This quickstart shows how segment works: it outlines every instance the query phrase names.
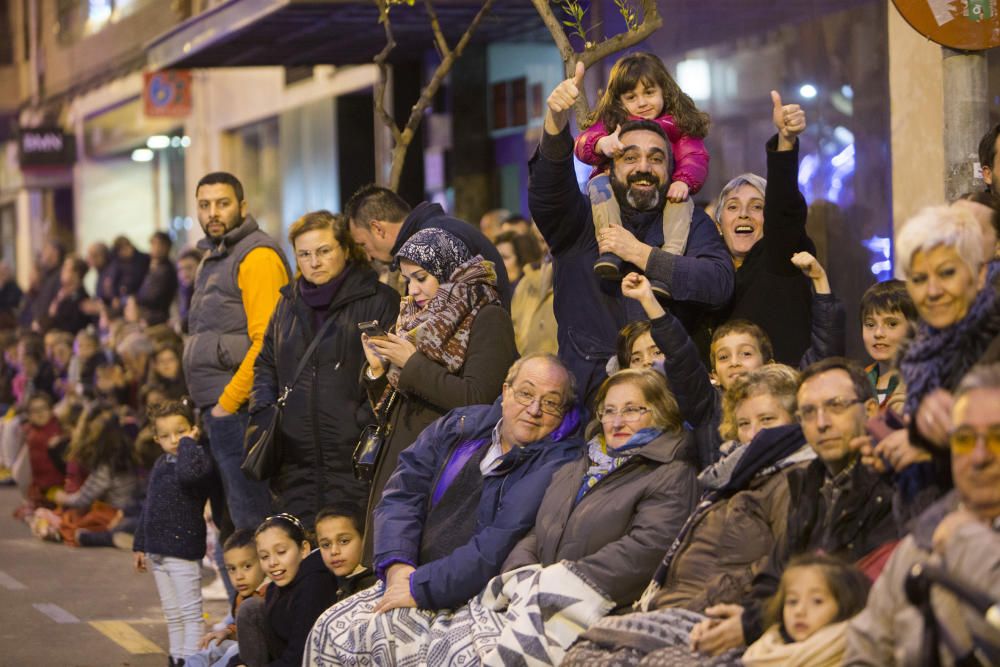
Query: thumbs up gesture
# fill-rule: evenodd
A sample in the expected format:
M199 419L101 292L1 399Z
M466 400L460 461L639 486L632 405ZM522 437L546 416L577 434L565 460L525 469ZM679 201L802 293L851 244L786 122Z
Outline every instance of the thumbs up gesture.
M806 126L805 111L798 104L783 104L780 94L772 89L771 96L773 107L773 120L779 135L778 150L790 150L794 145L797 136L805 130Z
M596 143L595 147L596 151L610 158L614 158L621 152L624 147L619 137L621 128L618 126L613 133L600 138Z
M548 110L545 121L545 131L550 134L558 134L565 128L568 121L570 111L575 104L581 93L585 71L585 67L582 62L577 62L574 76L563 81L552 91L547 100Z

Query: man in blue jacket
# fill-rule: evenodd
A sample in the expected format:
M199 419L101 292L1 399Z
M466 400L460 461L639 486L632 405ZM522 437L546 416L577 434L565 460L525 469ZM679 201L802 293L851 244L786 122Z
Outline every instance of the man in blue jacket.
M437 610L458 608L476 595L499 570L510 551L534 524L536 513L554 471L579 455L584 442L579 434L579 412L573 407L574 389L571 375L558 359L550 355L533 355L518 360L509 371L500 399L494 404L455 409L433 423L400 456L398 465L373 515L375 571L387 584L375 612L404 607Z
M529 205L533 218L549 246L554 260L554 310L558 326L559 353L579 383L582 396L590 397L605 377L605 362L615 354L615 339L620 328L629 322L646 318L640 307L622 296L619 284L598 279L593 268L599 253L611 252L635 266L667 291L666 304L691 332L703 311L724 306L732 295L734 280L733 261L712 220L703 211L695 209L682 256L659 249L664 242L662 216L666 192L671 180L672 158L668 139L656 123L641 120L625 122L618 135L625 149L611 161L612 190L621 211L623 225L607 227L595 238L591 204L578 186L573 159L573 139L567 127L570 111L579 96L584 70L580 63L575 76L560 83L550 95L541 142L530 162Z

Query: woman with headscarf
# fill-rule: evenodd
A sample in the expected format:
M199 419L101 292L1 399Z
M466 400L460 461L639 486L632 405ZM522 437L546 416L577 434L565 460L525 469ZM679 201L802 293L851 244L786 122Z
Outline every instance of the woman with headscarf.
M375 507L402 451L411 444L425 427L452 408L492 403L499 394L507 371L517 356L510 314L501 306L494 266L480 255L473 256L466 245L455 236L439 228L422 229L405 242L395 257L408 286L394 330L384 336L361 335L368 364L362 375L379 419L387 425L388 434L373 475L369 507Z

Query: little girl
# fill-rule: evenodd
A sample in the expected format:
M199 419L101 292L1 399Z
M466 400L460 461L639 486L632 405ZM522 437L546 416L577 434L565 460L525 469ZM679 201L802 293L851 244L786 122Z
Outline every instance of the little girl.
M664 239L663 249L674 254L684 254L693 206L687 196L701 189L707 175L709 156L703 142L709 127L709 116L697 108L689 96L683 92L656 55L639 52L622 57L613 67L607 87L590 119L591 125L577 138L575 153L580 161L594 166L588 188L594 212L595 231L599 232L607 225L621 225L621 214L612 192L607 172L611 159L624 148L618 137L620 126L628 120L646 119L657 122L670 140L674 166L663 217ZM599 277L620 281L622 260L610 252L599 256L594 268Z
M213 469L211 456L197 440L199 435L190 398L150 405L149 418L153 425L155 439L164 452L156 462L150 475L147 497L140 516L133 544L135 567L139 573L152 569L168 629L171 665L184 665L185 658L197 652L202 633L201 561L206 552L206 529L203 513L210 489Z
M748 648L741 659L746 667L767 667L779 665L789 667L833 667L841 664L844 652L847 621L865 607L870 582L860 570L834 557L817 554L810 554L793 558L783 574L779 588L767 607L767 616L773 623L761 638Z
M250 667L266 664L270 666L297 666L301 664L308 635L316 619L337 600L337 578L324 562L320 550L312 550L305 527L295 516L282 513L267 518L257 529L255 535L257 551L261 566L274 584L268 588L263 608L251 600L240 607L237 619L237 630L241 661Z

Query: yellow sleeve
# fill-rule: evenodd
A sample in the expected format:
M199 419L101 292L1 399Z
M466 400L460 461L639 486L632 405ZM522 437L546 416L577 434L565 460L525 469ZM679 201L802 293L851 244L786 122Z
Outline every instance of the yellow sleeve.
M261 346L272 313L280 297L279 289L290 281L284 264L274 250L264 247L253 249L243 260L238 270L237 283L241 291L251 345L245 357L228 385L224 389L218 401L219 405L228 412L235 412L248 400L253 383L253 367Z

